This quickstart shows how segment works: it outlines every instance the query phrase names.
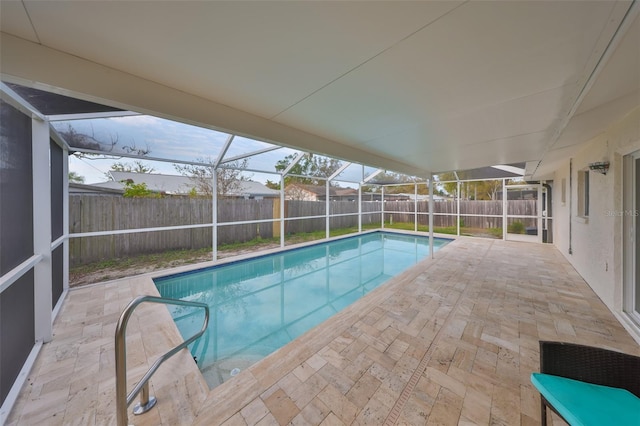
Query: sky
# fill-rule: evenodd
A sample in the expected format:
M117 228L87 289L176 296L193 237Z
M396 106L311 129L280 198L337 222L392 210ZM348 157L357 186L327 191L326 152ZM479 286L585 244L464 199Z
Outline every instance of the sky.
M66 131L71 125L76 132L91 136L95 140L104 142L103 147L109 147L111 141L117 142L113 149L114 157L107 159L88 156L79 157L72 154L69 159L69 170L83 176L87 184L107 181L105 173L109 171L114 162L134 164L135 158L121 157L117 155L131 148L149 150L147 156L171 160L194 161L200 159L217 158L228 138L228 134L145 115L132 116L58 122L53 125L59 130ZM261 170L274 171L276 162L293 151L282 149L250 160L249 167ZM271 145L261 142L243 138L236 138L227 153L225 158L262 149ZM141 160L144 164L154 168L154 173L179 174L172 162ZM258 180L276 179L278 175L266 175L266 178L260 175Z
M68 131L70 125L76 132L89 136L100 143L104 150L114 144L110 152L114 152L114 157L109 159L71 155L69 159L69 170L85 178L84 183L89 184L107 181L106 175L114 162L133 164L136 159L116 155L131 149L139 149L148 150L147 157L152 157L173 160L192 161L217 158L229 136L225 133L146 115L129 116L55 122L54 127L59 131ZM273 172L278 161L299 151L282 147L281 148L249 157L247 167L249 169ZM224 158L227 159L275 146L271 144L242 137L235 137ZM152 173L179 174L172 162L141 160L144 164L154 169ZM350 186L349 181L359 182L363 173L361 165L352 164L339 177L345 180L340 186ZM279 181L279 175L270 173L251 172L243 172L248 179L264 183L268 180ZM365 167L365 175L372 172L375 168Z

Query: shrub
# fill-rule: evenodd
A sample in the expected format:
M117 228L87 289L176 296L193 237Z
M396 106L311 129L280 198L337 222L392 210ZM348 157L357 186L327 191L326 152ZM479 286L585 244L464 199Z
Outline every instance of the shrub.
M162 194L152 191L148 189L145 183L141 183L137 184L130 179L125 181L124 180L125 187L123 197L128 198L139 198L143 197L150 198L162 198Z
M501 238L503 237L502 232L503 234L503 229L501 228L489 228L488 231L490 235L496 238Z
M519 221L513 221L508 227L508 231L509 233L520 234L524 234L525 230L525 227L523 223Z

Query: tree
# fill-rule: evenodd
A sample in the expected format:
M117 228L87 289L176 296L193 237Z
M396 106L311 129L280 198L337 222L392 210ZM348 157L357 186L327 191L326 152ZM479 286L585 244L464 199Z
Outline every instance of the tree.
M390 194L409 193L413 194L415 191L415 182L419 180L414 177L394 172L384 171L386 172L382 173L375 177L374 182L378 182L382 184L389 184L393 183L395 185L391 186L385 187L385 193ZM379 188L379 185L366 185L362 187L364 192L378 192ZM425 195L429 193L428 185L423 183L418 186L418 194Z
M473 199L487 199L485 194L482 198L478 198L478 193L483 194L484 190L478 186L482 181L464 181L468 176L465 171L459 171L455 172L448 172L439 174L438 179L440 181L449 181L439 184L449 195L457 195L460 199L464 199L468 200ZM460 179L460 192L458 195L458 186L457 179Z
M464 170L456 173L461 180L460 185L460 199L485 200L496 200L498 195L502 190L502 180L498 179L477 181L462 181L466 178ZM452 172L445 173L442 173L438 176L440 181L448 180L453 181L439 184L448 194L456 194L457 188L456 175Z
M292 167L285 179L285 186L292 182L310 185L324 185L326 180L320 178L328 178L342 166L342 162L338 159L319 156L311 153L308 153ZM276 171L283 172L297 156L292 154L287 156L283 159L278 161L275 166ZM333 187L339 185L332 183ZM288 176L290 174L299 176Z
M115 162L111 165L110 170L113 171L129 172L140 173L151 173L155 171L155 169L139 160L135 160L132 165L131 163Z
M78 183L84 183L85 181L85 177L80 175L77 172L71 171L68 174L68 180L69 182Z
M97 138L92 128L91 133L83 133L79 132L69 124L65 130L58 129L58 132L72 148L81 148L99 152L97 153L89 153L75 152L74 155L81 157L94 157L103 155L99 153L110 154L124 153L139 156L147 156L151 151L148 145L143 148L138 147L134 140L130 145L120 144L119 135L108 134L108 140Z
M488 180L484 181L474 182L474 199L479 200L496 200L498 194L502 189L502 180Z
M439 183L438 186L442 188L447 194L453 195L457 195L457 180L456 175L452 172L447 172L438 174L438 181L443 183ZM442 182L446 180L448 182Z
M276 190L280 190L280 183L278 182L274 182L270 180L267 180L265 184L268 188Z
M197 165L187 164L186 165L174 164L174 168L182 175L190 177L194 182L199 193L209 196L213 195L212 181L213 173L213 166L215 161L211 156L197 158L197 162L202 163ZM246 169L249 160L245 159L241 161L237 160L229 163L225 163L224 167L217 168L217 196L225 196L241 188L241 183L250 179L242 174L243 169Z

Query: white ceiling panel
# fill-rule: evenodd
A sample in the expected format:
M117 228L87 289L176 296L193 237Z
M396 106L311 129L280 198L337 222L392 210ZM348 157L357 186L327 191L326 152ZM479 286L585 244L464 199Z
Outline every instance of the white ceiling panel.
M349 144L367 146L389 155L395 151L412 152L421 144L433 145L434 151L441 145L472 143L543 131L551 133L558 117L566 113L580 88L580 76L594 53L585 47L597 45L612 8L612 4L594 3L593 9L586 9L575 3L558 2L551 11L546 3L473 3L457 9L382 55L375 58L277 117L278 121L288 125L301 125L309 131ZM545 139L536 142L539 156L544 150ZM402 138L408 131L417 138Z
M606 66L596 80L594 86L589 92L575 114L580 114L593 109L627 95L631 92L640 89L640 20L636 19L625 34L620 44L607 61Z
M38 38L30 22L29 17L25 9L23 2L18 0L4 0L0 2L0 29L4 32L10 33L30 41L38 42Z
M606 62L574 115L558 139L541 158L540 168L536 174L548 174L558 162L578 152L581 144L595 137L606 130L613 123L621 119L628 113L640 105L640 19L636 16L635 20L631 22L615 48L607 57L603 58Z
M44 44L105 65L264 117L275 115L402 39L455 6L457 2L443 3L408 2L400 5L389 2L376 2L365 7L359 2L111 2L27 2L27 8Z
M640 35L637 6L630 1L546 1L288 2L264 1L200 2L184 1L146 2L82 1L1 1L1 31L16 38L3 37L6 52L1 65L4 77L88 99L234 133L284 145L384 167L413 174L525 161L545 161L546 156L564 154L559 148L581 142L637 106L640 75ZM616 33L631 9L627 23ZM20 50L36 57L20 57Z
M475 164L510 164L538 158L539 154L538 142L543 136L543 132L484 141L470 145L452 144L442 144L435 147L425 146L407 154L407 156L418 158L427 169L440 171L461 170L476 168ZM402 145L403 141L399 139L398 145Z

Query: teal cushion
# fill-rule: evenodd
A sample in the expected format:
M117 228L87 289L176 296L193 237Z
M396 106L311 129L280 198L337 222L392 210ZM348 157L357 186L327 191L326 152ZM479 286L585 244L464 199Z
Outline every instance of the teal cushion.
M618 426L627 425L640 426L640 399L627 390L592 384L561 377L539 373L532 373L531 381L538 390L547 400L564 418L571 426L588 425L614 425Z

